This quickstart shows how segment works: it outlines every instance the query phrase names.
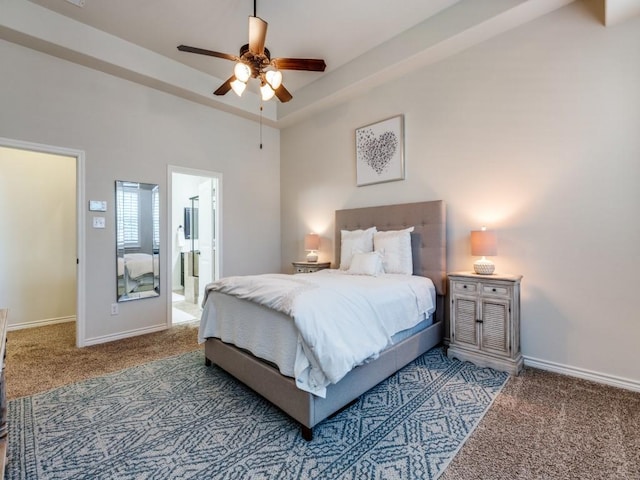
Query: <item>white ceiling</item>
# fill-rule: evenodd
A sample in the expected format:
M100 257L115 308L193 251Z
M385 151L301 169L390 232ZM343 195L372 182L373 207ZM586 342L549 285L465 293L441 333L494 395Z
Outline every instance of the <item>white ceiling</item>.
M176 48L179 43L236 55L242 45L248 43L248 17L253 14L253 0L84 0L84 7L78 7L66 0L30 0L37 4L219 78L226 79L231 75L233 64L227 60L179 52ZM367 0L330 1L290 0L256 0L256 14L268 23L267 46L273 57L325 58L328 73L380 44L460 0L409 0L383 2ZM318 78L318 73L287 72L287 89L293 92Z
M303 117L410 71L440 60L568 4L574 0L403 0L395 2L378 0L321 1L301 0L257 0L257 15L268 22L267 47L273 57L323 58L328 66L325 73L284 71L284 84L294 97L287 105L271 100L263 112L267 124L285 126ZM251 91L238 98L231 91L223 97L214 97L211 92L232 74L233 63L227 60L181 52L176 47L183 44L237 55L240 46L248 42L248 17L253 14L253 2L249 0L1 0L0 5L0 37L8 40L205 104L251 118L256 118L259 101Z

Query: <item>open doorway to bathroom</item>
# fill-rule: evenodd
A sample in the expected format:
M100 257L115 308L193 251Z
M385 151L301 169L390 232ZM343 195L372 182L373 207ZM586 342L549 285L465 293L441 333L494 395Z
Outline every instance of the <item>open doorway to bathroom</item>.
M199 321L202 310L201 306L206 285L219 279L220 259L220 203L221 175L217 173L169 166L170 182L169 208L170 256L170 280L171 289L169 318L172 325L182 323Z

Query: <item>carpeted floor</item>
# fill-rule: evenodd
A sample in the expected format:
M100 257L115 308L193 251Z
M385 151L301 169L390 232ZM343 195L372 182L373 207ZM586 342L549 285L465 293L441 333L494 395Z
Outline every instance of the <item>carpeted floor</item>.
M479 425L441 478L447 480L485 479L490 480L576 479L585 480L640 480L640 393L620 389L583 380L526 367L521 375L511 378Z
M7 356L5 371L7 382L7 398L11 399L46 391L59 386L121 370L125 368L154 360L203 348L197 344L197 323L179 325L167 330L79 349L75 347L75 323L69 322L55 325L12 331L7 333Z
M520 376L511 378L469 439L440 478L444 480L561 479L640 479L640 394L526 367ZM196 326L186 325L166 331L79 350L74 348L75 324L63 324L8 333L7 364L7 385L9 399L44 391L71 382L92 377L156 359L201 348L196 344Z

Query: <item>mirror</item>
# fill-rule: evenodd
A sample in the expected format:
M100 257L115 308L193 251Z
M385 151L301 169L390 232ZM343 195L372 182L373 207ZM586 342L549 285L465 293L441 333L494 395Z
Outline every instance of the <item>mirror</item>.
M124 181L116 181L116 221L117 277L117 302L160 296L159 262L160 246L159 217L159 186L154 184Z

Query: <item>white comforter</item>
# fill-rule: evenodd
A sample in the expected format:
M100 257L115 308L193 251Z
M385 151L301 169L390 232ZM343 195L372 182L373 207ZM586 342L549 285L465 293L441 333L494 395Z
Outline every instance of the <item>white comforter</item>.
M323 397L329 384L337 382L354 367L377 357L381 351L391 343L391 337L396 333L411 327L435 311L435 290L432 282L424 277L388 274L376 277L348 275L338 270L325 270L311 274L286 275L273 274L225 278L206 287L204 304L209 291L218 291L261 304L292 317L299 332L298 344L294 369L297 387ZM199 335L200 342L212 336L203 317Z

